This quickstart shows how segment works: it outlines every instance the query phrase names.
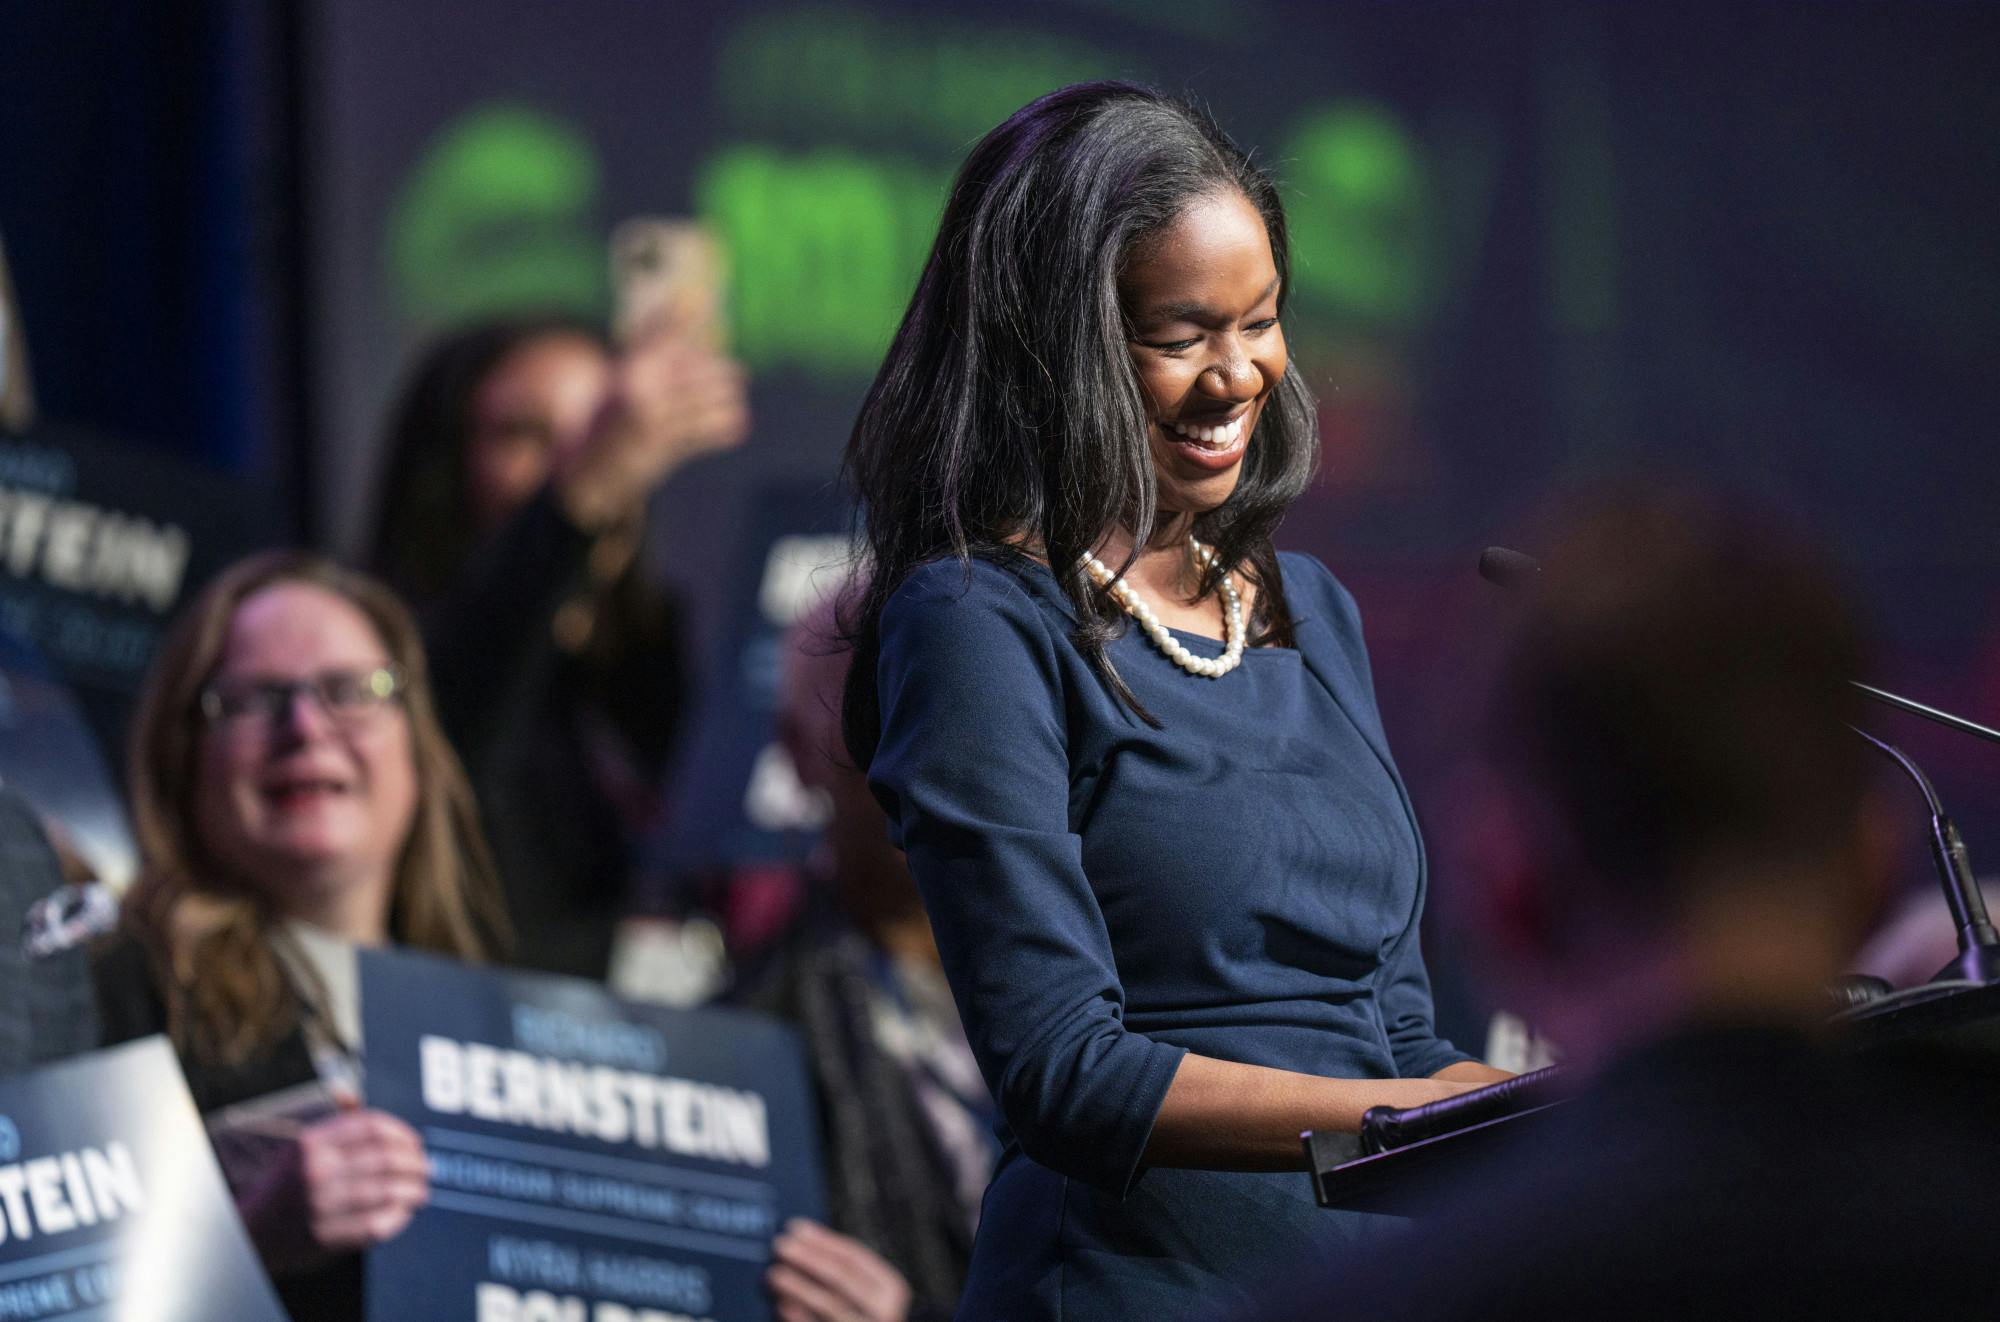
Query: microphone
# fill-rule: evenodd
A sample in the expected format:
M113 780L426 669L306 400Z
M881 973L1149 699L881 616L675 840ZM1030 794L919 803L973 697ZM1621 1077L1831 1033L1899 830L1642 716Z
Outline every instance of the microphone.
M1958 732L2000 744L2000 732L1945 711L1932 707L1858 681L1849 681L1857 690L1873 701L1923 718Z
M1489 582L1504 589L1512 590L1531 587L1538 583L1542 572L1540 561L1520 551L1498 546L1489 546L1481 553L1478 562L1479 574Z
M1958 935L1960 954L1932 977L1931 982L1961 979L1984 986L2000 980L2000 937L1990 919L1985 900L1970 868L1968 851L1954 822L1949 818L1927 775L1901 749L1853 725L1852 731L1898 764L1923 794L1931 819L1931 853Z

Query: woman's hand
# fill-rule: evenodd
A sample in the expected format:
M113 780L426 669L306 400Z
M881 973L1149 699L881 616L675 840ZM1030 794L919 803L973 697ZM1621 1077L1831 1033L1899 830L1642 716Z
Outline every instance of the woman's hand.
M1299 1134L1309 1128L1355 1133L1367 1109L1380 1104L1403 1108L1436 1102L1485 1085L1492 1079L1470 1076L1469 1062L1449 1067L1433 1078L1389 1079L1334 1079L1222 1060L1193 1053L1184 1056L1160 1106L1144 1156L1147 1165L1233 1170L1300 1170L1306 1162Z
M774 1261L766 1278L780 1322L904 1322L911 1300L910 1286L895 1268L861 1242L807 1219L792 1219L772 1242Z
M293 1157L243 1196L238 1205L266 1267L275 1272L293 1270L394 1238L429 1197L428 1168L420 1137L408 1124L382 1111L354 1110L313 1123L300 1130Z
M607 391L588 432L574 447L556 458L552 481L567 514L586 530L602 529L632 514L645 497L679 466L702 455L735 446L746 436L749 422L745 375L741 365L686 334L664 329L637 342L614 362Z

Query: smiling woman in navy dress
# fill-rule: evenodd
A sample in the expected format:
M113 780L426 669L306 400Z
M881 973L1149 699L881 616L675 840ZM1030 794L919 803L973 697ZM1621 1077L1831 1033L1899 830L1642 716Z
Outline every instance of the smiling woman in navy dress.
M865 505L870 581L856 602L846 737L884 804L924 895L970 1039L1005 1118L1007 1150L987 1196L962 1317L1161 1317L1240 1298L1358 1222L1314 1207L1297 1137L1302 1129L1354 1128L1369 1105L1415 1105L1502 1077L1437 1038L1417 938L1425 865L1413 813L1385 745L1353 600L1317 560L1274 551L1270 535L1317 459L1313 402L1288 364L1282 325L1288 257L1282 209L1270 180L1197 109L1126 84L1088 84L1053 93L1019 111L976 146L958 177L918 290L855 427L848 467Z

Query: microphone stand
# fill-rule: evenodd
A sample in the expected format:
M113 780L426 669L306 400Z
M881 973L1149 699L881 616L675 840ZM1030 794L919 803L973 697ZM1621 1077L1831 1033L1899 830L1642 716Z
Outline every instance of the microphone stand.
M1955 825L1945 813L1927 777L1900 750L1864 732L1856 731L1900 764L1916 782L1925 797L1932 819L1931 849L1949 907L1958 930L1960 955L1931 980L1961 979L1984 985L2000 982L2000 939L1989 917L1984 898L1971 872L1967 851ZM1850 681L1859 692L1872 701L1922 718L1955 731L2000 744L2000 731L1859 681Z
M1961 980L1984 986L2000 981L2000 936L1992 924L1983 895L1970 870L1968 850L1925 773L1902 750L1852 725L1855 733L1896 762L1920 789L1931 815L1931 852L1958 935L1959 955L1931 978L1932 982ZM1859 684L1855 686L1871 693L1880 692ZM1964 721L1976 731L1984 729Z

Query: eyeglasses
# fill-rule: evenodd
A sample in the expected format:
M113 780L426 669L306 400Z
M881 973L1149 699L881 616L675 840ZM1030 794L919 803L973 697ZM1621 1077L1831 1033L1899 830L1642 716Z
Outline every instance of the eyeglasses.
M300 680L221 680L203 689L198 700L204 717L212 726L248 726L275 727L290 716L296 696L309 696L326 717L344 726L363 722L403 692L402 677L392 665L367 670L333 669Z

